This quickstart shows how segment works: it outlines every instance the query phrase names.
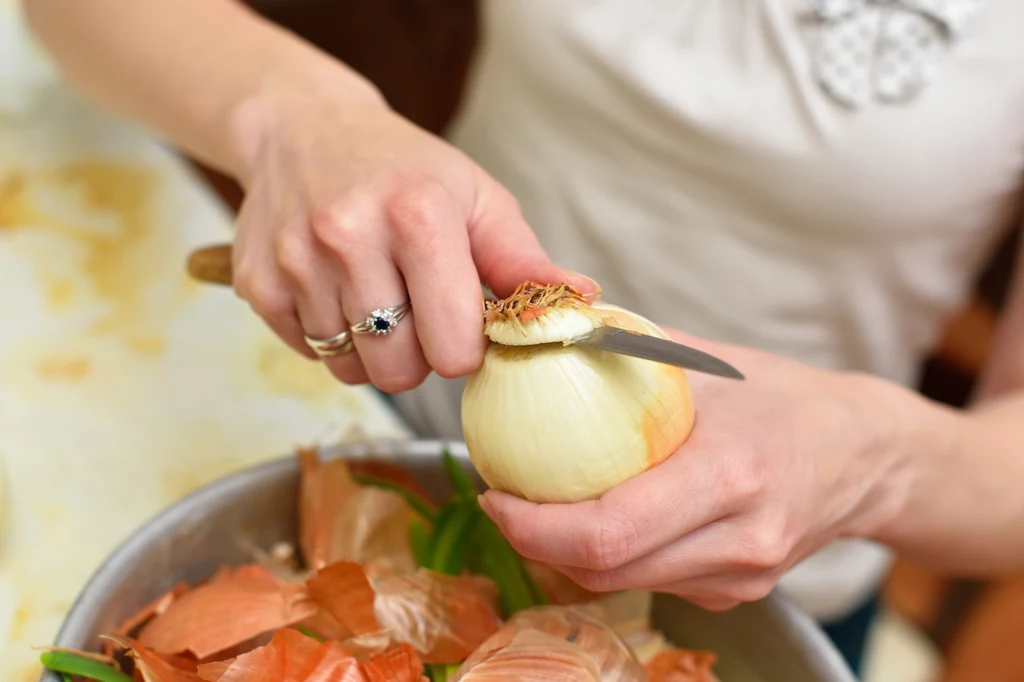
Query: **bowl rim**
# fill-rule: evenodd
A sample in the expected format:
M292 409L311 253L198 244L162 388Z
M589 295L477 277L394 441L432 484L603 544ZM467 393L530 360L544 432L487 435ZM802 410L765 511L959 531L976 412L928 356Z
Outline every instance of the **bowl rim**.
M227 491L247 488L254 481L298 470L298 461L294 452L248 466L208 482L161 509L137 527L109 553L95 569L79 591L67 612L54 639L54 646L73 646L69 639L80 636L80 630L88 626L90 615L96 607L95 600L130 572L136 556L150 543L179 527L209 500L222 496ZM776 588L762 602L780 627L792 640L806 642L805 653L810 665L828 678L856 682L856 678L835 646L812 617L784 593ZM459 460L470 461L465 442L439 439L383 439L365 442L345 443L313 448L325 458L343 457L347 459L386 459L393 456L436 457L446 449ZM47 682L57 679L44 669L40 681Z

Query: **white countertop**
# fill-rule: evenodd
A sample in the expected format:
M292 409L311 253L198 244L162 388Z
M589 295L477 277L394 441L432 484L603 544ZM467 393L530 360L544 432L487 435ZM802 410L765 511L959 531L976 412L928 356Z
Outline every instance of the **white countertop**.
M51 641L70 603L96 566L125 536L166 505L210 480L262 460L290 453L295 446L354 437L353 428L369 438L405 438L409 435L384 402L368 389L340 386L320 365L301 358L279 342L229 289L195 284L184 273L185 257L194 246L230 239L231 217L215 196L173 155L144 133L93 109L68 90L27 40L15 0L0 0L0 473L6 489L0 494L0 680L18 682L38 679L38 653L29 647Z

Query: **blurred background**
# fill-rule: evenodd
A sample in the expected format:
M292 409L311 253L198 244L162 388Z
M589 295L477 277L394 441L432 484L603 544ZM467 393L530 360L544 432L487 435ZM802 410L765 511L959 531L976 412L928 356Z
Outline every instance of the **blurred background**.
M325 372L286 349L229 290L197 285L185 276L184 263L191 248L231 239L231 223L242 194L232 181L192 162L147 133L94 109L66 88L27 33L17 0L0 0L0 678L17 682L37 679L35 644L49 642L81 584L118 541L155 512L207 481L313 440L393 439L412 435L373 391L339 385ZM250 3L256 10L300 34L374 80L396 110L430 131L442 133L458 104L477 38L477 9L473 0L265 0ZM899 561L886 586L886 615L872 637L866 678L872 682L998 682L1024 679L1024 658L1013 623L1024 609L1024 578L991 583L955 581ZM984 359L1003 301L1018 234L1012 234L978 280L975 299L956 317L925 367L920 390L934 399L962 406Z

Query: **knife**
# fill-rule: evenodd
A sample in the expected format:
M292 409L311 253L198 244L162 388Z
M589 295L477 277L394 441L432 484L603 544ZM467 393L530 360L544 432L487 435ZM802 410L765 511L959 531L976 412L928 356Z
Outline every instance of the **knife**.
M573 339L568 343L649 360L722 377L741 380L745 378L740 372L727 363L705 352L671 341L610 326L604 326ZM190 254L188 261L188 272L196 279L210 283L228 285L232 283L231 244L222 244L198 249Z
M572 339L567 344L579 345L649 360L722 377L740 380L746 379L737 369L722 360L707 353L676 342L611 326L603 326L585 334Z

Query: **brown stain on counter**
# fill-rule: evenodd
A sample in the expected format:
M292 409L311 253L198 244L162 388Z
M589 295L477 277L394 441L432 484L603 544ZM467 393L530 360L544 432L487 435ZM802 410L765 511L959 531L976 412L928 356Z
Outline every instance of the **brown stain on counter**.
M269 338L257 348L254 368L261 381L263 390L270 395L291 397L309 404L314 402L333 405L354 415L361 415L365 409L357 389L343 384L333 376L322 362L311 360L300 355L276 338Z
M40 664L32 664L26 668L23 668L21 672L17 674L19 682L37 682L43 673L43 666Z
M41 249L31 249L26 255L34 262L48 308L58 311L84 301L101 302L106 310L91 324L88 332L97 335L127 335L126 345L143 356L162 353L162 340L148 329L165 316L165 310L149 310L155 286L176 277L172 292L180 297L194 290L181 286L185 276L179 267L175 273L176 229L159 229L157 200L163 183L158 172L144 165L112 161L89 161L55 165L31 171L16 171L0 177L0 235L5 231L44 231L65 240L81 253L80 264L74 271L58 270L52 255Z
M16 607L12 616L9 638L12 640L20 640L24 638L24 631L31 619L32 614L27 604L23 601Z
M52 381L78 382L87 377L93 371L92 363L89 358L82 356L49 356L38 359L35 367L36 375L43 380Z
M66 307L73 302L75 294L75 289L73 281L66 279L56 279L46 283L46 299L49 309L58 310Z
M155 335L151 335L139 334L141 335L130 336L127 340L127 346L138 355L143 356L159 356L164 353L166 346L164 340Z

